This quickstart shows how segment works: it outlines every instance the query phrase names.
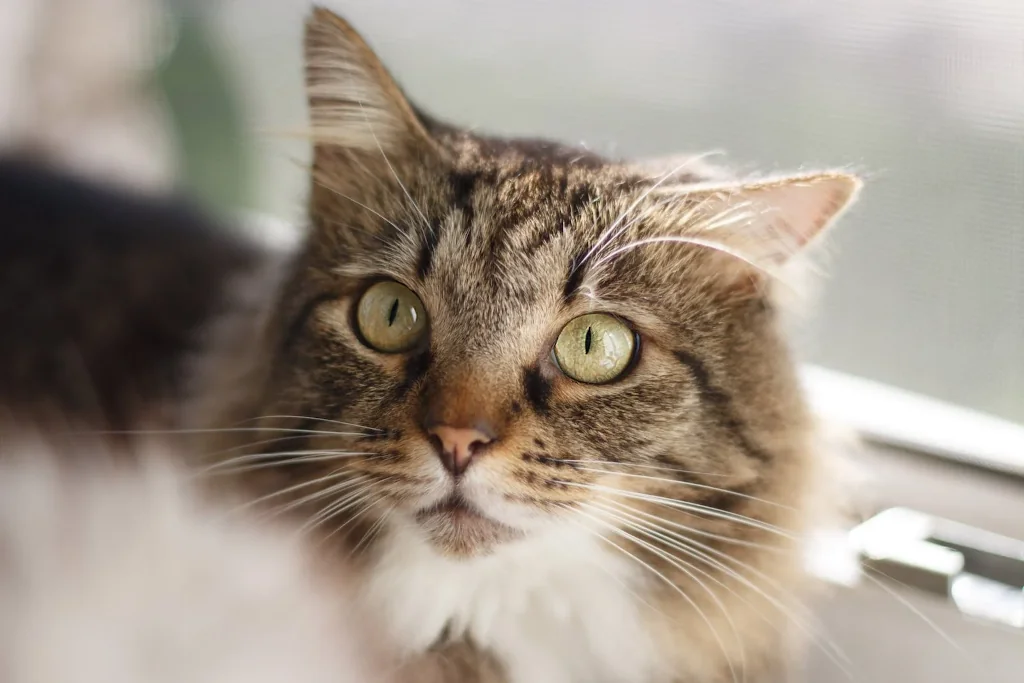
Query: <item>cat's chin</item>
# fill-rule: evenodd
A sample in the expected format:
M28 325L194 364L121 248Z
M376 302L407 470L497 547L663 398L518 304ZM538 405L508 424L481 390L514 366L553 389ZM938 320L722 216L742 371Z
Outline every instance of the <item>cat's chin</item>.
M523 532L495 520L481 512L472 504L456 493L435 504L416 512L415 519L430 541L445 554L457 556L472 556L490 553L498 545L514 541L522 537Z

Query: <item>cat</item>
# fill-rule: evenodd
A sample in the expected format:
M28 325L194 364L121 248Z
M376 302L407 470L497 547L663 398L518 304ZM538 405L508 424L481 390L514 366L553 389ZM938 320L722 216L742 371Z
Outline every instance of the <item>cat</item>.
M293 526L248 511L242 502L205 483L189 433L203 429L205 410L233 401L232 380L244 381L242 368L256 360L248 349L264 322L291 255L223 226L183 200L117 190L24 159L0 157L0 312L5 322L0 335L0 679L6 683L156 683L163 681L238 683L369 683L391 681L388 659L367 618L359 616L339 562L326 563Z
M450 680L519 683L702 683L782 677L812 627L801 603L810 583L801 566L802 538L825 511L824 456L815 449L815 430L780 323L779 281L855 199L862 181L842 169L739 179L706 172L696 157L661 170L548 141L488 137L444 123L413 105L369 46L349 24L328 9L315 8L306 22L306 79L313 145L308 238L262 343L268 351L266 370L245 411L268 429L295 429L289 438L257 439L238 457L214 459L251 496L273 496L273 510L288 509L354 563L361 605L381 619L409 671L432 673L441 661L458 665Z

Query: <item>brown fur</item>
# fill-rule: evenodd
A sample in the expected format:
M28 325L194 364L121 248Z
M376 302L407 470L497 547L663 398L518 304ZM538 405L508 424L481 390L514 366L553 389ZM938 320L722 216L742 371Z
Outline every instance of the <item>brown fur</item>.
M796 603L803 585L798 539L809 526L819 469L812 443L812 424L801 395L772 294L778 271L850 203L860 183L840 171L737 181L702 174L698 160L651 175L650 166L610 160L550 142L497 140L461 131L417 113L363 40L343 20L317 9L307 25L307 66L315 148L310 206L311 238L279 309L270 376L252 412L267 417L262 425L356 432L352 435L306 434L260 447L262 453L315 451L321 458L277 455L277 466L243 474L246 484L263 495L305 482L294 494L307 514L322 513L340 497L327 487L347 477L364 496L320 522L341 547L371 558L390 509L416 516L438 496L437 457L423 426L428 413L451 425L486 420L499 434L468 472L541 517L602 520L597 532L660 574L643 587L646 617L673 670L666 680L716 681L779 670L801 631ZM578 315L598 310L626 319L641 338L638 360L620 380L600 386L577 383L561 374L550 353L559 329ZM395 279L419 295L429 315L429 338L407 354L381 355L361 343L351 323L360 292L379 279ZM441 553L472 558L530 535L493 522L470 534L442 514L422 524ZM484 680L483 668L458 680Z

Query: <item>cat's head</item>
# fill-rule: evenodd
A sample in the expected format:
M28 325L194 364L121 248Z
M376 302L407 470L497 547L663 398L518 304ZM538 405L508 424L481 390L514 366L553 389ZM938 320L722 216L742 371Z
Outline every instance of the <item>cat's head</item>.
M561 523L605 523L604 511L638 515L659 499L689 502L728 515L758 516L758 511L736 509L762 497L777 505L785 490L799 503L808 424L771 295L778 271L852 202L860 181L839 171L737 181L707 180L696 158L652 173L649 166L608 160L584 150L541 141L492 139L438 123L413 107L364 41L344 21L321 9L308 20L306 43L308 92L315 142L309 248L284 303L280 357L262 414L303 416L309 434L277 471L305 482L301 494L337 527L361 513L412 526L447 553L478 553ZM713 526L730 518L696 515L693 524ZM738 524L733 535L750 535L758 530Z

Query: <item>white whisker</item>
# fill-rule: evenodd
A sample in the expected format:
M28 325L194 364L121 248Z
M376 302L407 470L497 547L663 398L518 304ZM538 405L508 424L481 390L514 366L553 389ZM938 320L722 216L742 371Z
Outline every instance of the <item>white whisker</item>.
M381 432L386 431L383 429L359 424L355 423L311 416L280 414L272 414L241 421L239 424L256 421L276 419L285 419L305 421L312 421L333 424L376 432Z
M868 567L862 576L879 587L912 613L919 618L934 632L947 643L963 654L965 658L981 671L980 664L954 639L936 623L912 604L909 600L887 585L885 581L870 575L866 571L873 571L886 579L907 587L898 581L873 568Z
M617 234L615 231L623 220L658 187L695 160L688 159L663 175L658 180L627 207L599 237L595 244L573 268L570 275L588 262L592 256L596 253Z
M677 509L733 522L758 529L790 539L796 539L796 536L785 530L762 521L711 507L648 494L628 491L613 487L558 480L562 484L649 502Z
M413 208L421 219L425 228L433 234L434 229L425 215L413 199L406 187L402 182L396 171L385 153L381 144L365 112L362 102L360 100L359 105L368 129L382 157L389 169L392 175Z
M396 508L396 504L392 504L388 509L383 512L369 529L365 532L360 540L352 549L349 554L350 557L357 555L361 548L371 542L382 530L388 519Z
M606 471L594 468L580 467L579 470L599 473L604 474L613 474L617 476L635 478L685 486L698 489L718 492L789 510L796 510L792 506L734 491L713 486L648 475L618 472L610 473Z
M211 452L207 454L210 457L241 451L284 441L299 439L305 439L324 438L342 436L346 436L346 433L324 433L298 436L294 435L277 437L248 442L247 443ZM249 455L257 455L261 454L272 455L272 453L265 453L261 451L260 453L253 453ZM376 436L372 434L365 435L363 436L370 437Z
M628 592L638 601L654 612L668 618L664 611L659 607L653 604L635 590L613 571L606 567L604 563L598 562L596 556L590 559L593 564L601 569L615 582ZM630 554L619 546L610 539L584 524L568 516L566 520L584 532L613 547L621 553ZM578 511L567 505L562 507L575 515Z
M650 565L644 562L631 553L623 549L621 550L645 566L685 600L692 607L707 626L721 649L731 673L734 683L738 683L737 673L725 644L711 620L695 601L689 595L662 573ZM577 510L576 513L584 516L606 528L610 531L642 546L646 546L650 549L650 545L621 530L599 517ZM709 590L693 574L680 566L676 567L690 576L704 589ZM655 549L650 551L660 555L675 566L679 564ZM718 600L714 598L723 611L724 607Z
M372 495L370 484L363 482L362 486L357 487L342 498L327 505L298 529L299 534L311 532L318 526L332 517L349 509L353 506L365 500Z
M372 208L345 194L321 182L315 181L322 187L332 193L355 204L365 210L373 214L394 228L400 235L404 232L399 226ZM381 242L387 245L387 241L379 235L374 234L364 230L362 231ZM346 229L351 229L355 227L349 224L345 224Z
M338 494L351 489L366 481L368 477L359 475L317 491L278 507L269 512L267 516L279 516L317 500Z
M621 467L632 467L636 468L675 472L683 474L688 474L705 477L728 477L729 475L721 473L698 471L675 467L626 462L621 462L601 460L574 460L558 458L558 462L572 463L576 464Z
M288 451L276 451L243 455L216 462L199 471L198 475L207 474L229 468L234 472L240 471L231 466L254 462L263 463L270 460L269 465L276 465L297 464L316 461L365 456L378 455L378 453L363 451L347 451L328 449Z
M849 678L854 678L848 667L850 660L844 651L827 635L823 635L824 627L808 610L798 603L802 616L780 599L775 597L746 577L711 557L708 553L719 555L756 574L783 594L788 592L761 572L741 561L704 544L673 531L660 524L640 519L644 517L656 519L660 522L689 531L695 531L687 527L657 517L618 502L605 499L608 504L616 506L617 510L597 502L593 503L611 514L623 514L636 523L646 527L672 547L719 570L761 596L790 620L808 637L815 643L840 671ZM775 621L756 610L760 617L774 626ZM752 607L747 600L730 589L732 593ZM804 620L814 622L809 625ZM707 554L699 549L708 550Z
M728 255L746 263L758 271L765 272L763 265L739 251L731 248L720 242L708 239L692 236L655 236L630 242L615 249L603 256L595 263L596 268L618 255L639 247L652 244L667 243L685 244L708 248Z

